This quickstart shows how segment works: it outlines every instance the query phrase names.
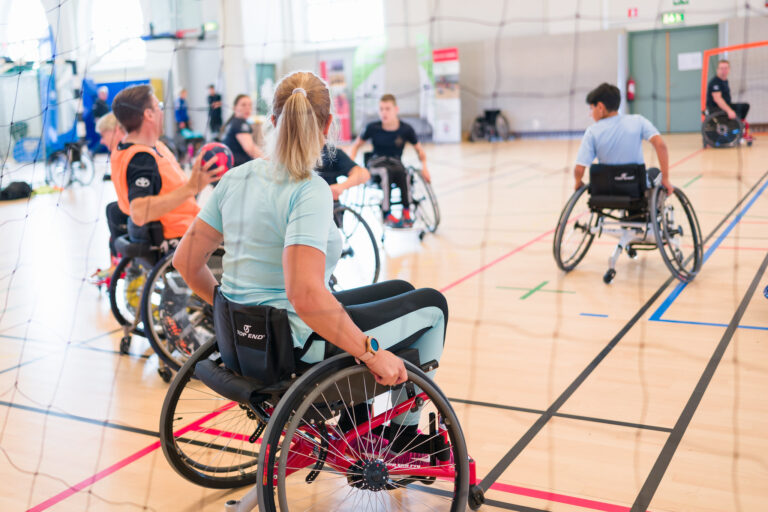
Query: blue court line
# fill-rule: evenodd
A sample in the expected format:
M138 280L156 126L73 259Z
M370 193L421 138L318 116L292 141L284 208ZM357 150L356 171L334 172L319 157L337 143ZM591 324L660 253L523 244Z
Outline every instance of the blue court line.
M607 314L603 314L585 313L580 313L580 316L595 317L603 318L607 318L608 316Z
M669 295L654 312L648 320L652 321L696 325L727 327L729 324L662 319L662 317L686 287L688 283L679 282ZM704 254L702 262L702 266L709 258L733 229L742 219L743 217L767 188L768 184L768 179L762 186L728 225ZM760 330L764 330L768 331L768 327L743 325L738 325L738 328Z

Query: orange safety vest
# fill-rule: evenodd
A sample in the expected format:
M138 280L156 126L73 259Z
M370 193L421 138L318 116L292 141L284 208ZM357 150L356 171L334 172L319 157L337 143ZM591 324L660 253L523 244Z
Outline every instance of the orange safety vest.
M157 151L147 145L133 144L125 149L116 149L110 154L111 161L112 181L116 190L119 209L127 215L131 214L128 197L128 185L126 177L128 164L136 153L147 152L155 158L161 179L161 188L159 195L167 194L187 183L187 178L173 154L162 142L158 141L156 145ZM190 197L174 209L157 219L162 223L164 239L180 238L186 231L200 210L194 197Z

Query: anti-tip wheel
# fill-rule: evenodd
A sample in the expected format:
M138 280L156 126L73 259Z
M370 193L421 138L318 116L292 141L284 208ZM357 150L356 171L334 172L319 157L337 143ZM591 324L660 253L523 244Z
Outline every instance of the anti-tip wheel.
M130 350L131 340L131 336L127 335L122 337L120 343L119 350L121 354L125 355L129 354Z
M637 250L631 247L628 247L626 251L627 251L627 255L632 259L637 259L638 255Z
M470 487L468 499L468 504L471 510L478 510L485 502L484 492L481 487L477 485L474 485Z
M615 269L610 269L603 275L603 280L605 284L610 284L613 280L616 274L616 273Z
M157 368L158 373L164 382L168 383L171 381L172 377L172 372L170 368L165 366Z

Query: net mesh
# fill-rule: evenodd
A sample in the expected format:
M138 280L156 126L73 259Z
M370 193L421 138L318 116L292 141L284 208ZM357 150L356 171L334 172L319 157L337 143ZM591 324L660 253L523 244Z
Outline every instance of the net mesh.
M37 188L35 197L0 205L0 335L5 346L0 374L0 451L7 464L1 473L23 482L28 509L45 510L77 493L87 493L84 510L104 510L105 504L147 510L160 509L150 498L154 474L136 476L148 492L120 501L94 486L121 457L111 449L115 428L155 437L156 431L130 427L121 410L142 410L139 362L157 359L148 351L125 357L93 341L118 337L99 301L99 291L88 282L95 268L109 265L104 207L114 196L112 183L99 181L109 164L105 155L96 156L96 179L89 185L45 186L52 139L80 138L82 129L76 121L88 102L81 82L88 77L111 83L148 78L166 105L166 130L173 131L173 106L186 79L201 87L190 91L189 105L193 126L210 139L204 88L209 82L221 90L238 79L256 98L262 115L271 88L262 74L277 62L275 78L294 69L319 70L321 61L343 60L349 71L352 54L327 45L335 38L322 36L316 46L286 28L294 18L306 18L301 2L222 2L181 2L174 0L143 2L142 36L152 33L158 38L144 43L137 36L94 41L94 30L72 29L89 16L88 1L48 1L40 5L51 31L31 39L9 40L9 28L18 18L0 23L0 51L9 57L0 68L0 187L22 179ZM468 7L464 1L384 2L383 32L388 36L380 55L387 67L386 91L397 95L403 112L421 119L423 84L418 82L418 45L421 40L431 49L454 45L459 48L462 131L466 133L484 109L502 109L514 136L570 137L560 166L540 168L536 160L509 159L501 144L484 144L470 150L484 166L467 186L485 186L488 199L472 213L477 243L466 243L480 269L492 264L511 248L498 248L495 189L499 181L514 176L514 184L567 172L573 163L579 136L589 123L583 98L599 82L616 82L623 91L627 73L625 29L661 29L663 2L628 16L623 7L607 2L526 2L499 0ZM731 51L733 100L751 102L750 121L757 130L768 125L768 47ZM708 9L687 6L687 20L730 18L727 44L746 43L765 33L765 12L748 2L745 7ZM459 314L454 321L469 329L468 350L477 359L495 305L485 302L483 290L494 285L483 272L471 277L467 293L477 294L476 311ZM560 381L554 370L562 326L558 320L547 334L554 338L545 396L552 405L541 417L544 425L560 407ZM80 359L92 360L93 371L115 375L105 389L91 390L87 376L73 374L66 363ZM95 436L82 440L57 435L59 417L98 426ZM85 478L51 467L46 461L65 450L96 477ZM352 115L351 136L374 114L380 90L369 90L359 97L361 115ZM125 45L146 50L145 69L108 62L113 54L125 55ZM505 470L539 431L509 442L517 448L495 466ZM640 423L646 418L649 380L641 355L638 370L644 391ZM449 169L456 164L438 148L430 149L434 166ZM417 254L412 279L432 286L419 263ZM25 458L12 448L20 443L34 444L33 457ZM154 443L131 457L161 457ZM572 190L564 181L555 202L564 204ZM653 495L638 496L634 510L646 510ZM312 12L327 10L333 0L310 2ZM474 393L478 376L473 364L466 391ZM82 442L97 447L80 459L76 447ZM440 186L437 191L448 198L462 187ZM120 2L103 2L119 21ZM647 478L636 461L635 478L640 484ZM655 85L649 96L663 99L665 90ZM224 100L224 120L232 115L231 103ZM551 473L557 455L551 447L548 459ZM653 62L653 72L663 73L663 63ZM326 17L328 33L335 30L333 19ZM91 394L95 397L85 405L76 401ZM742 158L737 158L735 173L741 175ZM216 26L205 23L225 13ZM67 290L60 295L47 294L48 289ZM19 423L26 429L25 438L19 439ZM125 394L125 381L137 388ZM234 62L248 68L238 74ZM240 3L240 14L227 11ZM254 22L237 26L243 18ZM640 458L640 430L636 460Z

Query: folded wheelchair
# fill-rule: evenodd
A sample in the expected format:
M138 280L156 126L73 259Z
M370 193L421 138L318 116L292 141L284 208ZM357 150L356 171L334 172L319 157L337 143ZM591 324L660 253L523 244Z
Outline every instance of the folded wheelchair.
M160 359L158 374L168 383L172 376L171 370L178 370L194 350L213 337L213 328L210 315L205 313L206 304L191 291L172 264L173 248L168 242L158 245L132 242L126 234L115 241L116 251L121 257L109 282L109 299L113 315L123 329L123 336L120 343L120 353L129 353L133 333L146 338ZM221 275L221 258L224 253L220 250L213 255L209 264L215 275Z
M464 510L468 504L474 511L485 501L456 415L446 397L425 373L437 369L437 361L419 362L418 351L409 348L395 353L404 358L409 380L393 388L379 385L365 366L327 344L329 358L312 365L300 362L301 350L294 349L285 311L264 306L234 305L217 292L214 306L216 336L191 355L174 379L163 403L160 421L161 446L169 463L182 477L204 487L226 489L256 484L240 501L227 501L226 511L274 510ZM405 438L395 418L410 411L420 411L419 435ZM323 340L309 340L308 346Z
M590 169L590 183L581 187L570 197L559 218L553 244L555 261L561 270L568 272L574 269L584 257L596 237L606 234L620 239L609 258L609 267L602 279L607 284L612 282L616 274L615 266L618 258L624 250L634 260L639 250L658 250L673 276L683 282L690 282L700 270L703 261L702 236L697 217L687 196L677 187L671 197L661 183L660 171L653 168L646 172L645 165L609 165L593 164Z

